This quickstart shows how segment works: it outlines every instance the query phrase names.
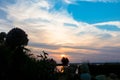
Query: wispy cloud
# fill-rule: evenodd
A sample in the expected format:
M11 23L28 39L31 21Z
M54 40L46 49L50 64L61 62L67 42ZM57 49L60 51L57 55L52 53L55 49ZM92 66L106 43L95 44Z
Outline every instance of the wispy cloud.
M106 22L103 22L94 24L92 24L96 26L101 25L99 26L104 25L113 25L119 28L120 28L120 21L110 21Z
M13 28L12 24L10 22L3 19L0 19L0 32L4 31L7 32L12 28Z
M78 3L76 2L80 0L65 0L63 1L67 4L76 4Z
M119 0L63 0L68 4L76 4L78 2L96 2L109 3L115 3L120 2Z
M110 2L111 3L111 2L120 2L119 0L78 0L78 1L87 1L87 2L104 2L104 3ZM77 0L76 0L77 1Z
M64 0L66 3L71 4L73 2L70 0Z

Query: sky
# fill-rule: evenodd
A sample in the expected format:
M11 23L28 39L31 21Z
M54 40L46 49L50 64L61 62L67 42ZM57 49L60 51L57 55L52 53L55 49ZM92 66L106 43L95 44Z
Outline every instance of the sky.
M59 63L61 59L61 56L66 55L64 56L68 57L70 62L73 63L77 63L85 61L94 62L120 62L120 37L119 39L120 33L120 0L0 0L0 32L7 32L13 28L16 27L23 29L28 35L29 41L28 48L31 49L32 53L36 55L41 54L43 50L49 53L49 57L54 59Z

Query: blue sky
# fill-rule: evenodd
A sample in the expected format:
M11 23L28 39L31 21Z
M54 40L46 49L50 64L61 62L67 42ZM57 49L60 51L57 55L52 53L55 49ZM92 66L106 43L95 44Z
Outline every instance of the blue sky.
M70 59L70 62L80 62L88 60L91 62L120 62L120 58L119 60L120 54L120 37L119 39L120 33L120 1L118 0L0 0L0 32L4 31L7 32L11 29L15 27L18 27L24 30L25 30L29 37L29 42L28 49L29 47L36 56L40 51L44 50L50 54L49 56L53 58L58 62L60 62L61 57L60 56L64 54L65 55Z
M72 14L74 18L75 19L79 21L84 21L90 23L94 23L107 21L116 20L114 21L120 20L120 14L119 16L120 12L120 9L119 11L120 7L120 3L111 3L97 2L99 3L95 2L80 2L80 1L75 5L69 5L68 8L68 12Z

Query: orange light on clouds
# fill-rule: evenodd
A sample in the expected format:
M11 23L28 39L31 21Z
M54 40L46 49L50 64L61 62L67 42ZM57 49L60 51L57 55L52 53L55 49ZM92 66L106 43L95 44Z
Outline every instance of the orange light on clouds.
M59 55L62 57L66 57L66 55L64 54Z

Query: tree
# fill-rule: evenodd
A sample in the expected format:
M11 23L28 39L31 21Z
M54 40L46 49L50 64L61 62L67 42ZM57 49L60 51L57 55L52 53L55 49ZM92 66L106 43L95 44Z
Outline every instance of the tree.
M6 37L6 45L12 48L21 47L23 47L28 44L28 41L27 34L25 33L26 32L19 28L13 28L13 29L9 31Z
M5 32L1 32L0 35L0 45L4 44L6 36L6 33Z
M30 58L26 55L29 50L24 47L27 45L28 41L27 34L22 29L18 28L14 28L7 33L8 34L2 33L0 35L0 41L4 43L0 48L0 54L1 52L0 59L1 57L0 61L1 60L0 64L2 65L2 68L4 72L6 78L11 79L15 79L14 75L15 76L18 77L22 76L20 77L22 78L25 71L26 71L25 69L25 65L28 66L28 61ZM20 75L21 73L22 75ZM2 73L3 75L3 72Z
M67 66L69 62L69 59L67 57L63 57L61 60L62 64L65 66Z
M11 30L6 34L4 33L0 33L0 40L3 45L0 45L0 79L3 80L24 80L22 79L31 80L56 80L55 78L56 76L54 75L54 71L56 67L56 61L53 59L48 58L48 52L47 54L44 50L42 53L44 53L37 56L42 58L41 59L37 59L33 57L31 57L29 56L34 54L28 54L29 49L25 48L25 46L27 46L28 41L27 34L22 29L16 28L14 28Z

